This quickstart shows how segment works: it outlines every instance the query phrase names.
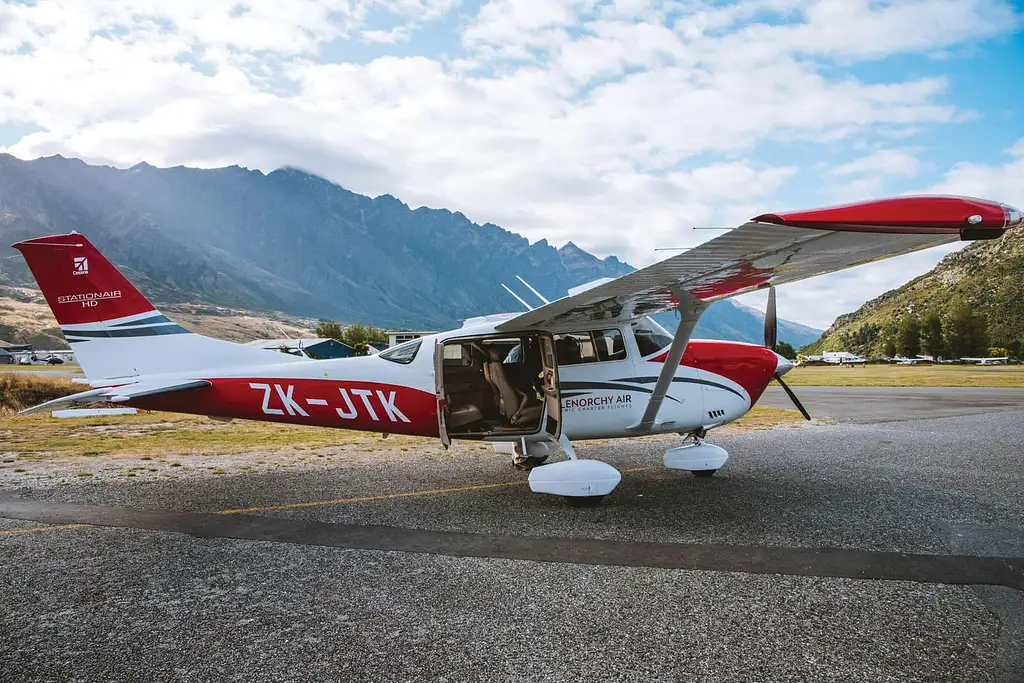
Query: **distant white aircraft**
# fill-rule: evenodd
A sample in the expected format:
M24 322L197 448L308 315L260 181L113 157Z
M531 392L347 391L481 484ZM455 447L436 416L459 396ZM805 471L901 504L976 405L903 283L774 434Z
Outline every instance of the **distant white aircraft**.
M864 357L844 351L845 352L825 352L822 359L824 363L841 365L848 364L864 364L868 362Z
M1005 356L1001 357L987 357L983 358L979 357L961 357L959 360L966 362L970 362L979 365L993 365L1006 363L1009 359Z

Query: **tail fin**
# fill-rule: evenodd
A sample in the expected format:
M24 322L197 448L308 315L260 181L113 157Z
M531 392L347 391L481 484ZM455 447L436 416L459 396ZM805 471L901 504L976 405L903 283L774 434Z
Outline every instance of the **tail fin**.
M262 365L301 359L284 354L270 356L267 351L197 335L165 318L83 235L73 233L26 240L12 245L21 252L88 379L109 379L151 374L178 373L245 365Z

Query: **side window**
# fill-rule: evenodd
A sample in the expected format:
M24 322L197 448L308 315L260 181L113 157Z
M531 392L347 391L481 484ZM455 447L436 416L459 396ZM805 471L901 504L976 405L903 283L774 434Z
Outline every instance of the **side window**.
M555 343L556 353L559 365L571 365L585 363L620 360L625 359L626 353L621 333L615 329L590 332L580 332L555 335Z
M379 357L395 363L408 364L414 360L421 345L421 340L417 339L395 347L378 354Z
M642 321L632 324L635 338L641 356L646 356L657 353L672 343L673 337L659 325L651 320L643 319Z
M571 365L596 361L597 359L592 338L590 332L580 332L555 335L555 346L556 354L559 365Z
M626 351L622 335L618 329L611 329L593 332L595 346L599 360L604 361L611 361L622 360L626 358Z

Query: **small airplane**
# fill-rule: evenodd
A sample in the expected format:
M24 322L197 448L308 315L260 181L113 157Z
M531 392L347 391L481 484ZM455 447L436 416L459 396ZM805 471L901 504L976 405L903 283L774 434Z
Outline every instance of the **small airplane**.
M974 363L978 365L991 365L1004 364L1008 362L1009 358L1005 356L1001 357L961 357L959 360L966 362Z
M193 334L164 316L82 235L75 232L23 240L12 246L21 251L84 371L90 389L21 411L27 413L109 402L146 409L207 415L219 420L251 419L437 438L447 448L453 439L488 441L528 472L532 491L560 496L577 505L594 505L617 487L622 474L608 463L576 457L572 440L679 433L687 441L663 454L664 466L709 477L728 461L727 451L704 440L710 430L741 418L756 403L769 383L777 380L806 420L811 418L782 377L794 364L774 352L777 331L775 286L959 240L993 239L1024 222L1020 211L999 203L963 197L925 196L878 200L808 211L762 215L699 246L618 278L594 281L525 312L490 315L466 320L461 328L408 341L371 356L331 360L310 360ZM690 338L698 319L714 300L768 288L763 345ZM674 309L681 319L673 336L648 316ZM569 459L547 463L556 444Z
M825 363L837 365L846 365L865 364L869 361L861 356L849 353L837 353L831 354L826 351L822 359Z

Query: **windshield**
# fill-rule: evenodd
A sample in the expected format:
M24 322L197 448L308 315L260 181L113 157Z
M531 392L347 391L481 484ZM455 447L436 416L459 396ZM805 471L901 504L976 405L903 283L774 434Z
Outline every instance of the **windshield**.
M644 318L632 324L637 346L642 357L654 354L671 345L673 338L671 334L651 318Z

